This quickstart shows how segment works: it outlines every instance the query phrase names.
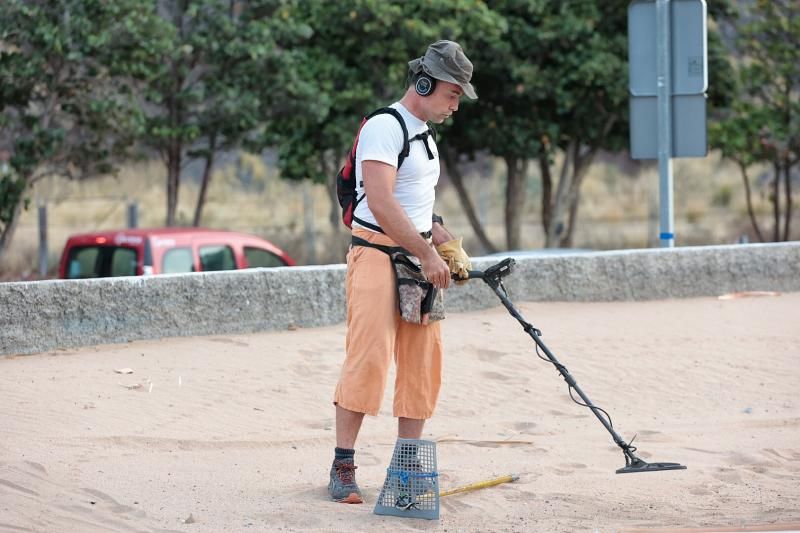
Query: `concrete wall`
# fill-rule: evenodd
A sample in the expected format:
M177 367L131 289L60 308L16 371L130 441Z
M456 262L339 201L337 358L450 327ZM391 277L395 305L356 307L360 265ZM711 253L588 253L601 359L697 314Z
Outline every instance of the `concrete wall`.
M345 265L320 266L107 279L0 283L0 354L27 354L62 348L166 337L281 330L291 326L314 327L342 323L345 318L344 285ZM800 242L618 251L517 259L516 270L504 282L512 301L591 301L642 300L710 296L744 290L800 291ZM447 291L446 304L448 312L480 309L500 305L496 295L479 279ZM484 269L503 258L474 258L473 268Z

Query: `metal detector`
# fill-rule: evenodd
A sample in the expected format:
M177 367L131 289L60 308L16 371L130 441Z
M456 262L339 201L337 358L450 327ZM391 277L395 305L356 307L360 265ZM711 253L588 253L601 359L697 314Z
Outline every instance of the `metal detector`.
M498 296L503 304L513 317L521 324L523 328L533 339L536 344L536 352L539 357L553 364L568 384L570 396L575 402L590 409L612 436L615 443L622 449L626 463L625 467L616 470L616 474L654 471L687 469L687 467L678 463L664 462L648 463L635 455L636 447L632 446L633 438L629 443L625 441L613 428L609 414L601 408L594 405L585 393L583 392L565 366L561 364L553 354L545 345L541 339L541 331L525 320L521 314L509 299L505 288L501 280L511 273L515 262L512 258L507 258L483 271L469 271L469 279L482 279ZM572 390L576 391L584 403L579 402L572 394ZM546 354L546 358L541 355L539 348Z

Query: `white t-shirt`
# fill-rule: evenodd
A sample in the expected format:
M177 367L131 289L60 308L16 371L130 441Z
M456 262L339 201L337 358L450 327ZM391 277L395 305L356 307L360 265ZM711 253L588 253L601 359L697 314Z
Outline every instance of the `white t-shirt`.
M410 143L409 155L403 162L397 174L394 186L394 196L418 231L422 233L431 230L435 190L440 175L440 165L437 147L433 138L428 137L427 142L434 158L429 160L424 141L416 140ZM361 131L357 148L356 171L356 185L359 199L364 195L362 172L362 161L379 161L397 167L398 157L404 146L402 129L397 119L388 113L382 113L368 120ZM398 111L404 119L410 139L428 129L427 123L417 118L400 103L396 102L390 106ZM356 206L355 216L374 225L380 226L369 208L369 198L365 196ZM353 220L353 227L363 227Z

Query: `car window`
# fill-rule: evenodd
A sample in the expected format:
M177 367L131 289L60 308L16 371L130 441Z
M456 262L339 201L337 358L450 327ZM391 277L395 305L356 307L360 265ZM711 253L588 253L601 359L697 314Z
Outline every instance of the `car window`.
M117 276L131 276L136 275L137 259L137 254L135 250L130 248L113 246L87 246L72 248L69 252L67 274L67 279L75 279Z
M164 255L162 262L162 273L181 273L192 272L194 271L192 254L190 247L170 248Z
M233 251L229 246L215 245L217 246L201 246L199 252L202 271L211 271L232 270L236 269L236 266Z
M110 276L132 276L136 275L137 259L135 250L127 248L115 248L112 253L111 257Z
M278 256L267 250L261 248L245 247L244 252L248 268L287 266L286 262Z
M90 247L86 248L74 248L69 252L67 278L74 279L97 277L95 266L97 262L99 251L98 247Z

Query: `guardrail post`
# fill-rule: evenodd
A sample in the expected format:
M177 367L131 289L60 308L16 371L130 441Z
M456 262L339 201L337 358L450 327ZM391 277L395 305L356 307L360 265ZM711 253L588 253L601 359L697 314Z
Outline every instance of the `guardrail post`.
M48 253L47 230L47 209L45 203L40 203L38 207L39 243L39 272L40 276L45 277L48 271Z
M128 228L134 228L138 227L138 204L135 200L129 202L127 208L127 224Z

